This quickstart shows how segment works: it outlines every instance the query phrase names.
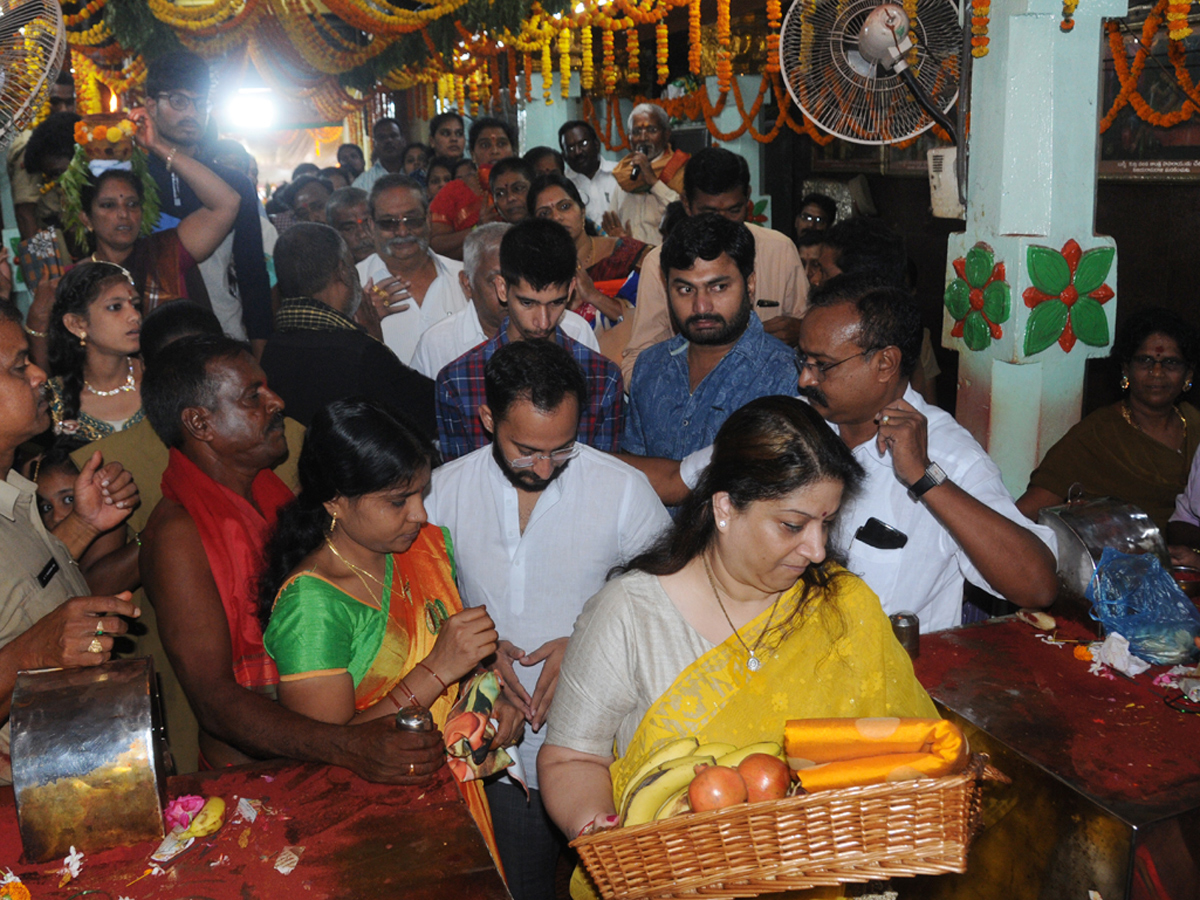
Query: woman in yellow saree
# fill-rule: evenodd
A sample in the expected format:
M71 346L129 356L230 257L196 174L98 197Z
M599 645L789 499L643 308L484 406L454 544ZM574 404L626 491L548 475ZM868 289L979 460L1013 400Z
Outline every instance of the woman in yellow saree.
M630 564L584 607L566 652L538 768L546 810L568 836L616 825L616 800L647 756L680 736L741 746L768 739L782 743L785 721L793 718L891 716L936 718L936 714L874 593L859 579L825 557L828 532L844 493L855 489L863 472L843 443L807 404L791 398L766 396L733 413L716 436L710 467L662 540ZM577 872L572 895L587 896Z
M268 549L268 565L260 586L260 611L264 621L264 644L280 671L279 702L294 710L324 722L358 724L413 706L428 707L438 728L444 727L462 681L482 659L496 651L497 632L484 607L464 611L456 588L452 550L444 530L428 523L422 501L430 476L431 448L392 412L376 402L338 401L316 415L307 433L299 464L300 495L281 512ZM481 781L458 782L461 790L495 858L494 834ZM512 736L503 733L495 746L509 742Z

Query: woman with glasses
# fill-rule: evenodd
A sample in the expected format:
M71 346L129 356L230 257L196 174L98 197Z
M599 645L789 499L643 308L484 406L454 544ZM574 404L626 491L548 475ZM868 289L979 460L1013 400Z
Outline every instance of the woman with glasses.
M258 587L264 646L275 661L280 675L278 699L285 707L322 722L357 725L412 707L428 708L437 727L444 728L463 682L497 646L497 632L485 608L463 609L455 581L455 559L446 531L428 522L423 502L435 451L389 408L374 400L338 400L316 413L307 432L299 462L300 495L281 511L267 550L267 566ZM459 785L473 815L494 851L491 821L480 780ZM503 746L511 736L501 728L494 746ZM505 701L498 699L495 714L504 720Z
M1017 502L1018 509L1035 521L1041 508L1064 503L1077 483L1086 495L1115 497L1143 509L1164 533L1177 496L1185 490L1191 461L1200 443L1200 410L1179 398L1190 390L1200 355L1200 337L1195 328L1168 309L1148 307L1133 314L1120 326L1109 356L1120 363L1123 399L1088 415L1053 446L1031 476L1028 489Z
M571 308L598 330L605 330L621 320L636 298L636 281L627 301L621 296L623 287L631 274L640 272L641 262L651 246L630 237L614 237L598 235L576 185L561 173L551 172L537 178L528 194L528 207L530 216L550 219L564 226L575 243L578 258L577 291Z

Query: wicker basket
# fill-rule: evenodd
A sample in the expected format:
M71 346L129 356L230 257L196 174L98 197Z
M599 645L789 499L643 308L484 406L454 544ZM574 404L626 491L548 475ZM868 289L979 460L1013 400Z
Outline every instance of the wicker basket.
M939 779L926 779L828 791L686 816L584 836L572 842L604 899L643 900L654 898L739 898L804 888L916 875L966 871L968 849L979 823L981 783L988 757L976 753L963 773Z

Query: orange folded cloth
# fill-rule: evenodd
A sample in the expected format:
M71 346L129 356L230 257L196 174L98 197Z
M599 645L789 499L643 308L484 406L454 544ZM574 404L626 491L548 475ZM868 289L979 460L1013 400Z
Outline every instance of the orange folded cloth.
M883 717L879 718L840 718L788 720L785 729L785 748L790 768L807 792L955 774L965 768L969 755L968 743L959 728L947 720Z

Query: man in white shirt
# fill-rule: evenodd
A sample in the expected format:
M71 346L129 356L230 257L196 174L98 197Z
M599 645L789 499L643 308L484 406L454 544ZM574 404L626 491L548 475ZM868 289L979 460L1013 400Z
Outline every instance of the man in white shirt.
M376 121L372 130L372 136L376 162L368 169L357 176L351 186L370 193L378 180L389 174L403 173L406 144L399 122L392 117L385 117Z
M404 365L410 363L422 333L436 323L463 309L468 304L459 280L462 264L433 253L429 248L430 226L426 193L419 183L404 175L385 175L377 181L369 196L368 206L377 252L357 265L365 297L371 300L381 318L384 341Z
M843 504L830 543L847 553L849 570L859 574L880 597L885 612L913 611L919 616L922 633L957 626L961 622L963 589L966 580L1019 606L1035 608L1051 605L1057 592L1054 533L1025 519L1004 486L998 468L972 436L947 413L926 403L908 382L919 359L922 332L918 311L907 293L860 276L842 275L810 296L810 308L801 325L797 361L800 394L835 428L868 474L860 493ZM680 475L692 486L706 461L707 448L684 460Z
M480 344L496 336L506 313L500 302L496 282L501 276L499 249L504 234L511 226L507 223L493 223L477 227L468 234L463 246L464 255L463 268L459 275L460 285L469 302L466 307L454 315L435 324L421 335L410 366L428 377L435 379L444 367ZM568 336L598 353L599 348L589 323L576 313L565 311L559 324Z
M566 175L576 186L585 202L585 215L598 225L605 212L620 189L613 174L615 163L600 156L601 143L594 129L587 121L573 120L565 123L559 130L559 143L567 168Z
M486 365L486 403L479 412L493 442L436 470L426 505L430 520L449 529L454 546L459 588L465 606L486 605L502 638L497 663L514 703L524 711L528 724L517 754L532 794L528 804L523 790L505 779L487 786L499 850L515 900L554 900L555 862L562 845L561 837L544 812L537 788L536 760L568 636L585 601L603 586L609 570L644 550L670 523L666 512L644 476L610 456L577 442L580 411L586 401L587 387L582 371L569 352L551 341L517 341L498 348Z

